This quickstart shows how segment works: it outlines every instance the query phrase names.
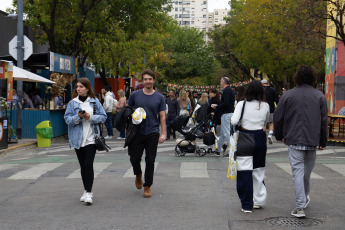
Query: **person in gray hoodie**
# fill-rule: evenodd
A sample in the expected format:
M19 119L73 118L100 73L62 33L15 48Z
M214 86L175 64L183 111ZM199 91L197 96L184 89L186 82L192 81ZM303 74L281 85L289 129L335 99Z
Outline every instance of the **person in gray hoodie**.
M326 101L324 94L320 91L314 88L317 81L317 76L314 70L311 66L302 65L294 75L293 80L297 86L290 90L286 91L281 98L275 111L273 119L274 123L274 130L275 136L278 141L283 141L288 147L289 156L291 165L296 198L296 209L290 215L300 218L306 217L305 210L310 202L310 176L315 164L317 147L320 151L326 147L327 141L328 117L328 113Z

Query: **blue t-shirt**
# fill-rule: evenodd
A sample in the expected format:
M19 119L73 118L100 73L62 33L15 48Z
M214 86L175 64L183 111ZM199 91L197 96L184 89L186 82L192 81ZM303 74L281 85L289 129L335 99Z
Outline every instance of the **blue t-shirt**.
M130 96L128 100L128 105L134 107L134 109L141 107L145 110L146 114L146 118L144 130L138 131L141 133L145 135L147 135L151 133L159 133L159 112L164 111L166 110L166 106L165 101L163 95L159 93L156 91L151 95L147 95L143 93L143 90L137 90L139 91L134 91Z

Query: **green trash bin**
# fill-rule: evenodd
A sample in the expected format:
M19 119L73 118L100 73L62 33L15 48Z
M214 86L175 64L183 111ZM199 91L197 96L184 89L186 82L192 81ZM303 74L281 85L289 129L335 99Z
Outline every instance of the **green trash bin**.
M40 147L50 147L51 145L51 139L53 136L53 132L52 127L50 121L43 121L37 125L35 129L37 136L37 146Z

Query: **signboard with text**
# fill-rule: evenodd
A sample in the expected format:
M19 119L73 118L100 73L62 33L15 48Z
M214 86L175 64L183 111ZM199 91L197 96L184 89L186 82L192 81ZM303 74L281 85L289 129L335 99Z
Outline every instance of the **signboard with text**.
M75 59L72 57L50 52L50 71L54 72L63 73L75 74Z

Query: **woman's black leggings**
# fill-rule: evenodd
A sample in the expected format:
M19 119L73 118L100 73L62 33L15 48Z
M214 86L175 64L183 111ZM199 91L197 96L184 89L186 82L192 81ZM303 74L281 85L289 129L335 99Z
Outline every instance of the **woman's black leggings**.
M84 187L84 188L87 192L91 192L94 179L94 173L93 164L96 152L96 149L95 144L91 144L84 147L80 147L80 149L75 149L77 155L81 170L81 175Z

